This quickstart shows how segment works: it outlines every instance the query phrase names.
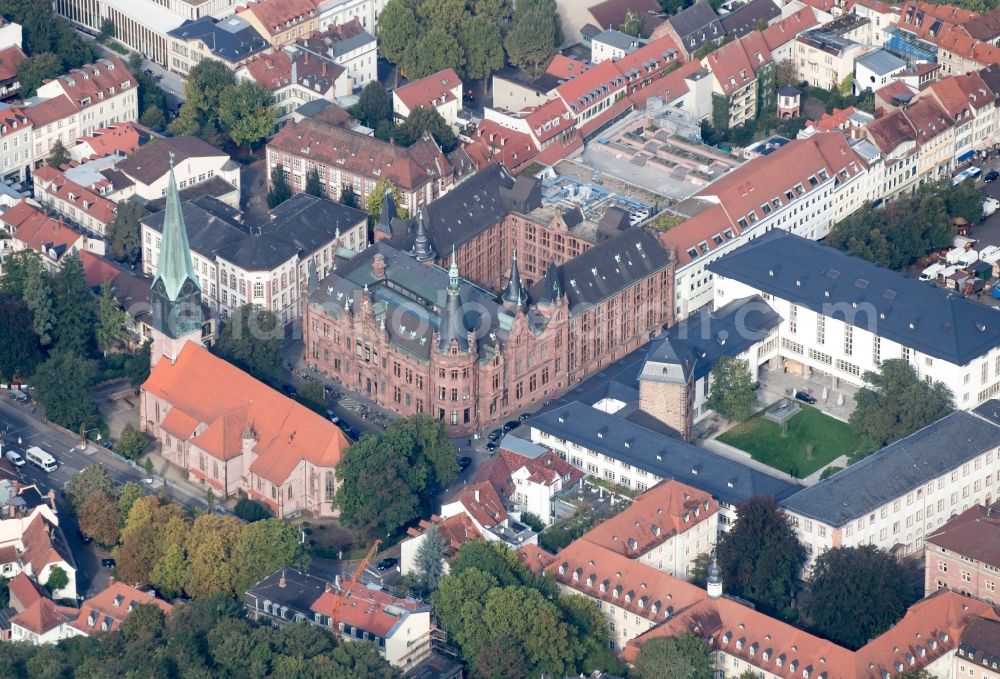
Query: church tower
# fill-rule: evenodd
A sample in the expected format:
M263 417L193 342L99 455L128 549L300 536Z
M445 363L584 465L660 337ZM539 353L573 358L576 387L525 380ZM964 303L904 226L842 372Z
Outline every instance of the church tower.
M162 356L173 362L177 359L185 343L189 341L201 344L203 318L200 287L194 268L173 170L173 152L170 156L170 168L158 265L151 289L153 340L150 363L155 364Z
M723 584L721 570L718 564L714 549L711 560L707 570L707 580L706 587L708 596L713 599L717 599L721 597L723 593Z

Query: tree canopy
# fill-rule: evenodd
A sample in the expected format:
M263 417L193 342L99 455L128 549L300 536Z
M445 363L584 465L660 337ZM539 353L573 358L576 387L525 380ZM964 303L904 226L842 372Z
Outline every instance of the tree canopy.
M23 47L26 54L30 57L45 53L50 53L56 56L60 64L60 71L56 75L93 61L95 56L93 46L79 36L66 19L55 14L52 3L47 0L0 0L0 14L8 20L20 24L23 30ZM24 84L22 79L22 98L30 95L24 93Z
M363 89L356 104L351 110L352 115L358 119L362 124L374 130L381 122L391 120L393 114L391 97L383 85L377 81L371 81ZM384 21L385 14L383 13L380 23Z
M437 143L446 152L453 150L457 144L457 140L450 126L436 109L417 106L410 113L406 119L393 133L393 138L397 144L404 146L410 146L420 139L425 132L430 132Z
M107 236L113 254L116 260L134 266L140 262L142 250L140 221L149 213L143 205L130 200L123 200L118 203L115 218L109 226Z
M710 647L705 641L689 632L676 637L659 637L650 639L641 645L637 654L634 668L637 679L712 679L714 674Z
M798 540L789 519L783 514L773 498L755 496L739 506L738 517L729 531L720 540L717 547L717 556L726 590L751 601L762 611L770 615L793 617L790 609L799 586L798 575L806 559L806 551Z
M563 39L558 11L554 0L519 0L515 6L511 28L505 38L504 44L510 63L524 69L530 73L537 73L541 68L554 54Z
M860 648L871 639L886 631L903 617L909 604L915 599L913 588L903 567L892 555L872 545L863 545L856 547L839 547L826 550L817 557L811 574L808 613L814 630L826 638L852 649Z
M273 103L273 95L269 90L253 81L245 80L223 90L219 98L219 120L231 140L238 146L250 149L273 131L278 115Z
M373 534L391 534L421 516L431 514L436 508L438 492L457 477L458 469L455 449L448 438L442 423L425 414L394 420L383 434L366 436L349 448L345 456L337 466L337 477L343 482L333 501L341 510L343 523Z
M270 176L270 185L266 196L268 207L273 208L287 200L291 197L292 191L287 179L285 170L282 164L278 163L271 171Z
M25 59L19 63L16 69L17 78L20 85L20 97L29 98L35 95L37 90L45 81L61 75L63 71L61 61L54 53L44 52Z
M291 623L279 628L247 620L241 603L215 595L177 606L166 616L158 607L148 604L138 605L115 631L43 645L11 644L0 657L0 675L15 677L133 677L223 679L229 677L263 678L402 679L402 674L379 655L379 649L373 641L337 642L329 630L306 622Z
M259 379L276 380L280 374L282 362L279 344L283 336L283 331L276 317L272 312L254 307L251 303L236 309L223 329L214 350L219 356L249 372Z
M710 376L711 390L706 404L718 414L730 420L745 420L757 409L757 397L754 391L752 379L746 362L734 357L725 356L720 359L712 370Z
M87 392L88 388L94 384L98 374L96 362L66 351L60 351L53 354L38 367L32 380L37 400L44 407L47 418L74 432L95 427L100 422L96 404Z
M953 396L943 383L928 384L919 378L916 372L905 359L888 359L883 361L877 372L867 371L863 376L866 385L855 393L855 408L848 421L858 434L870 440L880 447L909 435L943 417L954 410Z
M24 302L9 295L0 293L0 336L5 339L0 344L0 381L5 382L13 381L26 382L43 358L42 348L33 327L33 315Z

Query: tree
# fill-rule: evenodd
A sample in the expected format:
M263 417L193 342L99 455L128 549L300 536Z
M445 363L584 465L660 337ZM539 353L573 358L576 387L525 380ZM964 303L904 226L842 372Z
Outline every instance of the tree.
M190 70L185 85L185 102L181 109L181 114L171 125L171 131L179 135L198 135L211 144L221 129L220 118L224 109L222 102L224 93L231 87L236 85L235 74L220 61L213 59L203 59Z
M806 552L797 539L794 529L773 498L754 496L740 506L737 519L729 532L722 537L717 547L717 555L725 587L731 592L754 602L760 610L770 615L780 614L788 616L798 585L799 572L806 559Z
M628 35L635 37L640 37L643 25L642 16L633 10L629 9L626 13L623 23L619 27L619 31Z
M61 266L52 278L53 308L54 316L53 331L55 349L73 353L78 356L87 357L92 356L95 344L96 314L92 294L87 283L82 262L78 254L74 253L63 257Z
M691 568L688 574L690 582L695 585L704 589L707 584L707 569L710 564L712 556L710 552L704 552L699 554L693 559Z
M292 194L283 165L279 163L272 170L270 176L270 186L267 195L267 202L269 207L273 208L290 198Z
M78 507L77 514L80 530L83 534L92 538L100 545L104 547L111 547L118 543L119 535L118 508L116 500L106 490L96 490L88 495Z
M463 545L450 563L450 573L459 574L466 570L475 569L490 576L495 579L499 586L524 585L532 582L532 575L517 558L515 554L498 543L476 540Z
M222 331L214 349L219 356L249 372L259 379L276 380L281 373L282 362L279 344L283 336L283 331L275 315L269 311L256 308L250 303L236 309Z
M114 445L114 450L123 456L130 460L136 460L144 453L148 445L148 441L145 436L141 433L129 422L123 429L118 439Z
M784 86L788 85L793 86L800 82L794 61L786 58L778 62L777 67L777 85Z
M305 192L310 195L318 197L325 197L325 190L317 168L313 167L307 171L306 176Z
M96 40L102 44L107 44L109 40L115 36L116 31L116 27L114 23L111 19L106 18L101 21L99 34Z
M60 139L57 138L51 149L50 153L45 162L50 168L59 169L69 164L71 158L67 150Z
M913 599L913 591L903 566L888 553L871 544L855 547L838 547L826 550L817 557L810 580L810 592L808 611L814 629L823 636L848 648L857 649L888 629L902 618Z
M398 188L392 182L389 178L384 177L379 180L368 194L366 205L367 211L370 217L377 220L381 212L382 204L385 193L387 190L391 191L397 208L397 217L404 220L408 215L406 208L401 205Z
M271 518L272 514L264 504L245 497L238 500L233 510L233 514L239 518L249 523L266 519Z
M126 360L125 371L128 378L132 386L139 386L148 378L150 370L151 352L152 340L146 340L138 350L138 351Z
M850 417L849 421L855 432L881 447L906 436L942 418L954 409L952 394L943 383L937 382L931 385L920 379L906 359L888 359L883 361L877 372L866 371L863 376L866 385L855 393L855 408Z
M706 642L688 631L676 637L657 637L648 640L640 646L635 662L634 668L638 679L710 679L714 676L710 648Z
M333 501L342 511L342 520L348 525L378 534L392 533L421 515L430 513L440 490L456 478L458 470L455 449L448 439L442 423L425 414L393 421L382 435L364 437L350 448L337 467L337 476L343 482Z
M459 42L464 54L465 71L465 77L480 80L488 79L493 72L503 67L505 59L503 48L501 29L499 25L484 16L477 16L465 23L459 36Z
M422 0L417 6L417 14L423 29L438 29L450 35L457 34L461 26L470 16L467 9L465 0Z
M464 61L464 54L456 38L439 28L434 28L422 33L406 50L403 57L402 69L408 78L415 79L428 76L448 68L452 68L458 71L463 71Z
M513 12L513 5L511 0L475 0L473 7L473 12L476 17L484 18L491 24L498 26L502 34L505 35L510 25Z
M65 488L70 504L74 509L78 510L90 495L101 492L111 498L115 497L115 484L107 470L101 464L93 464L86 467L68 481Z
M436 524L432 523L427 529L423 540L418 548L415 561L416 579L418 584L425 596L435 590L439 581L443 574L444 564L444 559L448 546L445 540L437 528Z
M140 484L133 482L128 482L121 487L118 494L118 500L117 504L118 510L118 521L120 526L124 527L129 513L136 500L145 496L145 492Z
M402 62L407 49L416 41L420 34L420 28L417 19L414 0L389 0L379 17L378 24L379 40L378 45L382 54L388 61L398 65Z
M358 196L352 184L344 184L341 189L339 200L340 204L357 209L360 208Z
M56 55L48 52L44 52L29 57L18 64L16 70L17 77L20 84L20 97L24 100L35 95L37 90L45 81L59 76L63 71L62 63ZM57 141L57 145L61 146L61 142Z
M269 518L244 525L234 552L235 586L236 591L241 597L245 590L264 577L286 566L301 565L303 550L299 540L299 533L296 527L278 518Z
M277 118L277 111L273 104L273 96L271 91L251 80L244 80L223 90L219 98L219 119L225 132L237 146L247 147L247 151L273 131Z
M130 200L123 200L118 203L115 214L115 218L109 226L107 236L111 246L112 252L116 260L133 266L139 263L142 254L141 231L140 221L149 213L144 206Z
M113 294L110 281L106 281L101 288L101 293L97 299L97 326L95 332L95 337L98 344L102 349L105 357L116 342L123 341L128 338L128 331L126 327L129 317L127 313L122 309Z
M9 607L9 579L0 575L0 609Z
M50 274L42 268L40 260L38 266L26 268L26 278L24 282L23 299L32 315L32 322L34 331L42 346L49 346L52 342L52 335L55 322Z
M69 585L69 577L65 570L58 565L52 565L49 570L48 576L45 583L45 587L49 590L50 594L54 594L63 589Z
M241 539L244 525L232 517L222 517L210 514L205 514L198 517L191 526L186 545L188 556L188 566L187 581L183 589L192 597L200 597L220 593L232 596L236 594L237 575L234 556Z
M327 406L326 392L323 384L317 381L311 381L303 385L298 393L299 399L311 407L325 414Z
M757 398L754 391L752 379L746 362L735 357L723 356L711 370L710 381L711 389L706 405L719 414L731 421L735 419L741 421L747 419L754 411L757 405Z
M0 294L4 294L16 299L24 300L26 288L30 277L45 270L39 254L30 248L9 253L6 257L3 268L3 276L0 276Z
M0 337L5 338L0 344L0 382L25 381L34 372L43 357L39 339L33 328L33 318L30 310L22 301L0 293Z
M394 131L393 138L397 143L403 146L409 146L420 140L425 132L430 132L443 151L450 152L457 144L457 140L451 128L438 111L432 107L415 106L403 124Z
M946 188L942 197L944 201L947 214L952 217L958 217L964 219L970 224L975 224L983 219L983 211L982 207L983 199L973 180L968 179L956 185Z
M554 0L519 0L514 9L512 25L503 43L510 63L529 72L529 74L536 74L541 70L541 66L553 56L557 47L563 41L559 17Z
M380 122L392 120L392 101L386 89L377 81L371 81L363 89L356 104L350 112L364 125L374 130ZM385 17L385 11L380 17L380 34L385 31L383 24ZM393 4L398 0L393 0L389 5Z
M74 432L95 427L99 420L96 404L87 392L88 387L93 384L97 376L97 365L92 361L64 351L59 351L51 356L38 367L32 380L37 399L45 409L46 418Z

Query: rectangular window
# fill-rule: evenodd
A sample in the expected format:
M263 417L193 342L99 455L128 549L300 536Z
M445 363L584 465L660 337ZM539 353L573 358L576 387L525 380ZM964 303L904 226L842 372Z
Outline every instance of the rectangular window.
M789 331L793 334L797 332L797 306L793 304L790 305L789 322Z
M816 340L817 344L821 345L825 344L825 317L821 315L817 315L816 334Z
M845 324L844 343L844 355L851 356L853 352L853 326Z
M873 363L877 366L881 365L881 338L878 336L873 336Z

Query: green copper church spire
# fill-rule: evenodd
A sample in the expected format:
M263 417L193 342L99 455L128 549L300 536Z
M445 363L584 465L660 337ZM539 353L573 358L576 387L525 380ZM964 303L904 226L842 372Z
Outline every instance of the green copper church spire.
M186 279L190 279L198 287L198 279L192 261L183 214L182 212L173 169L174 161L174 153L170 151L170 166L161 244L156 279L162 280L167 297L172 301L177 300Z

